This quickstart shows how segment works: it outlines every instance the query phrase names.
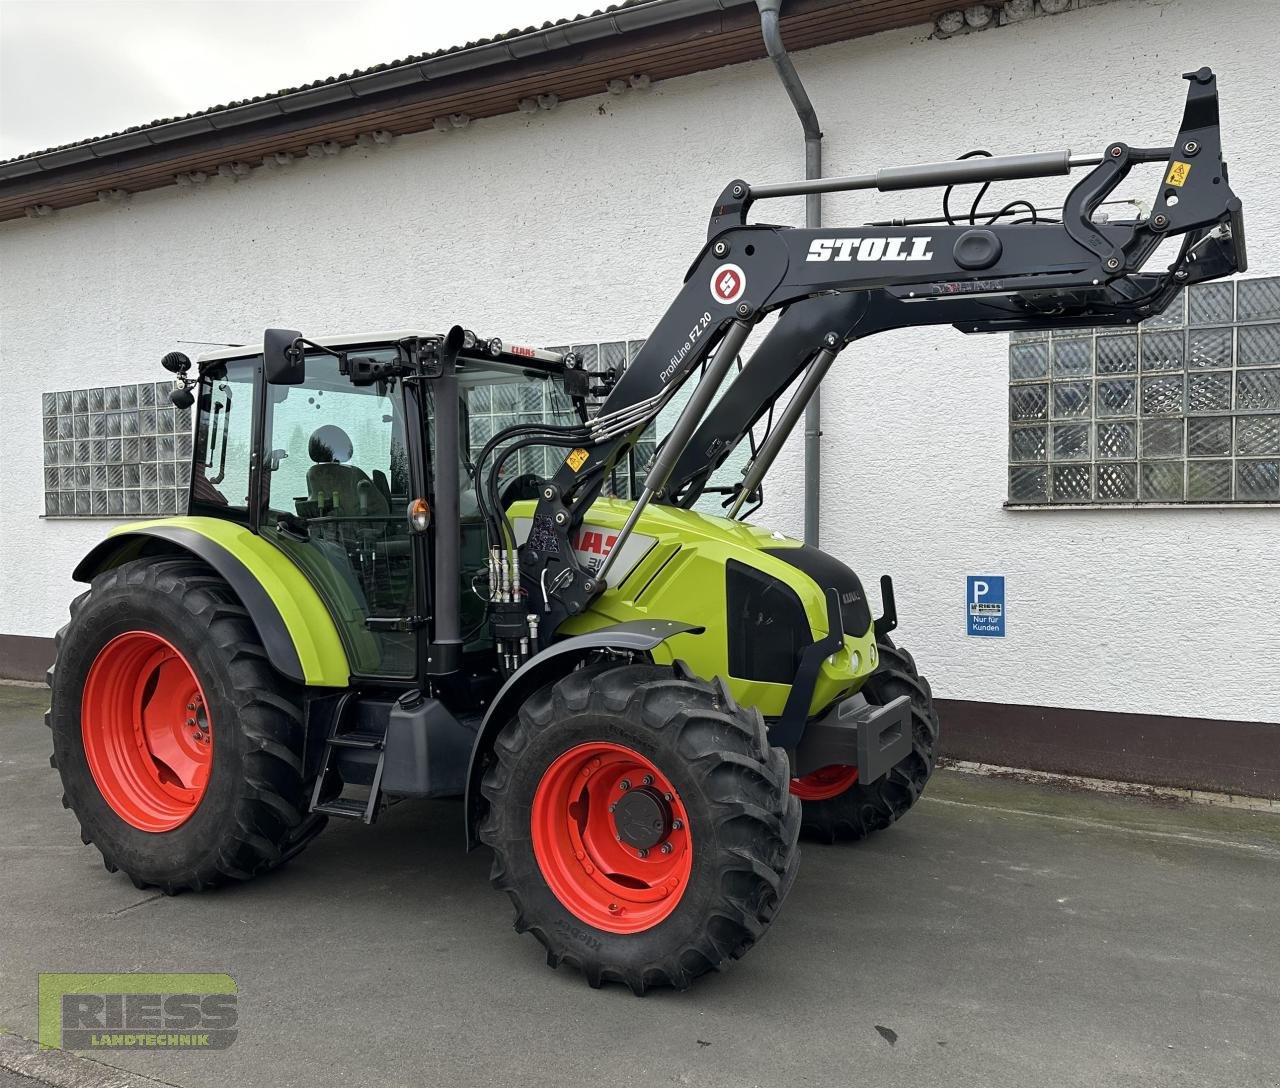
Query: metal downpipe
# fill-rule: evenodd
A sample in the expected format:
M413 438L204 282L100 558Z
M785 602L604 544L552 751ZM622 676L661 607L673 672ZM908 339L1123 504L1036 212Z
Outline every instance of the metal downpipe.
M815 110L782 41L780 30L780 12L782 0L756 0L760 14L762 34L767 52L801 122L805 144L805 179L810 180L822 177L822 133ZM815 388L805 410L804 457L804 543L817 547L820 534L821 445L821 393ZM821 227L821 194L812 193L805 196L805 226L810 229Z

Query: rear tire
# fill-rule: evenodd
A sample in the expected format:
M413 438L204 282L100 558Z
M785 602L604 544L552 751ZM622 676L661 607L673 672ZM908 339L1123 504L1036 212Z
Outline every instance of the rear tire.
M870 704L883 705L904 694L911 698L913 751L876 782L865 784L840 772L840 768L827 768L806 778L809 790L793 782L793 792L826 794L844 782L851 782L839 793L803 801L802 835L812 840L829 843L864 839L870 833L888 828L911 808L921 795L933 771L939 722L928 681L919 675L911 654L896 647L886 635L877 641L879 660L876 670L860 689Z
M71 622L57 634L55 667L48 673L52 704L46 720L53 732L54 759L64 787L63 804L78 817L83 842L97 846L109 871L123 870L138 887L155 886L169 894L249 878L294 856L324 827L325 818L308 816L303 776L302 690L273 671L250 617L226 583L205 564L185 557L133 561L97 576L90 590L71 603ZM168 690L193 692L190 702L163 703Z
M639 995L652 986L687 987L695 977L742 956L764 933L793 882L798 863L799 801L790 795L785 753L769 746L763 720L756 710L737 706L723 682L696 679L681 666L604 665L583 668L533 694L499 735L481 788L489 806L479 836L495 852L491 880L513 900L516 930L531 931L546 948L549 965L572 964L594 988L606 981L622 982Z

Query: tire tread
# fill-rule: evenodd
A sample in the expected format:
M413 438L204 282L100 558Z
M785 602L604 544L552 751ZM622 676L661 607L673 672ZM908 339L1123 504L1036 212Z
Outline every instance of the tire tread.
M253 623L231 588L204 563L190 558L138 559L95 577L92 588L71 601L71 620L55 635L55 663L45 678L51 689L51 710L45 721L53 728L54 710L62 699L77 699L79 693L59 690L56 659L83 609L94 594L104 594L117 587L144 593L162 593L179 598L195 631L219 652L227 669L236 671L233 722L219 722L219 728L237 727L249 742L242 761L243 786L232 817L204 862L156 883L128 871L124 859L111 856L111 847L95 840L78 812L82 840L99 848L108 872L123 870L138 887L156 886L169 895L184 890L203 890L232 881L241 881L273 868L299 853L328 821L308 815L301 751L302 721L301 690L272 670Z
M885 830L904 815L920 797L934 769L939 722L928 681L918 673L914 659L909 652L896 646L887 636L878 640L879 665L862 689L869 700L882 705L902 695L911 696L913 750L877 781L869 784L858 782L836 797L803 803L802 835L811 840L828 843L860 840L875 832Z
M656 986L684 989L698 976L740 958L761 938L793 882L799 859L800 804L789 792L785 754L768 746L764 722L757 709L738 706L723 681L698 680L682 662L672 666L589 666L571 673L530 697L499 736L481 787L489 807L480 827L480 838L493 849L492 884L511 898L517 931L529 931L546 947L548 964L575 966L593 988L609 981L623 983L638 995ZM557 937L539 920L531 920L510 853L527 845L528 827L512 826L509 800L522 757L537 735L569 716L591 712L624 716L654 732L672 758L683 759L700 775L716 829L716 906L700 926L696 937L638 962L583 953Z

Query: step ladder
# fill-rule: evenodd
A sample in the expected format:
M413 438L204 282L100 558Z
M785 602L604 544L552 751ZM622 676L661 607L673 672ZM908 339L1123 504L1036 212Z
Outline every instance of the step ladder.
M334 723L326 742L324 759L312 793L310 811L344 819L358 819L367 825L375 822L381 806L381 784L385 760L385 734L354 730L344 730L344 712L348 703L344 700L334 717ZM330 770L337 769L341 775L341 764L344 754L353 751L377 752L367 797L340 795L323 801L321 795Z

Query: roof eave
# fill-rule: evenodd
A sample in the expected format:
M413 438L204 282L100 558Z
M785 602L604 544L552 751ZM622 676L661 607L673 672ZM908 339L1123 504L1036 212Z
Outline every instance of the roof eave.
M175 180L200 180L230 169L232 176L281 154L320 154L355 143L365 133L409 134L431 129L438 118L462 115L474 119L514 112L523 98L556 98L561 102L605 93L609 81L644 74L656 82L765 56L753 0L649 0L593 16L212 112L150 126L0 164L0 222L172 185ZM935 0L788 0L782 31L792 51L931 21Z

